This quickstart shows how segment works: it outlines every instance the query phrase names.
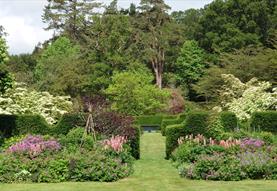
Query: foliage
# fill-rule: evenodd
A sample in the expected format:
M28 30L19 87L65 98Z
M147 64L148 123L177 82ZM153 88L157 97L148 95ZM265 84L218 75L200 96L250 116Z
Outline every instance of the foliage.
M7 49L6 42L2 36L0 34L0 95L4 93L8 88L12 87L13 77L7 70L4 64L9 60L8 55Z
M165 117L165 115L140 115L142 116L137 116L135 119L135 123L141 126L147 125L152 126L158 126L160 127Z
M76 1L64 0L63 1L49 0L47 5L45 6L43 15L42 16L43 21L48 24L47 30L53 29L57 32L62 32L64 33L73 39L80 39L82 32L84 32L84 28L90 23L90 18L95 14L93 9L99 8L101 4L92 0L80 0Z
M243 0L226 0L228 1L218 0L219 1L214 1L205 7L202 13L197 30L195 33L195 37L199 42L201 47L210 52L220 52L222 51L227 52L251 45L262 44L271 47L270 41L272 41L272 37L276 28L275 22L276 14L276 4L271 1L263 0L259 1Z
M165 90L160 89L151 84L152 80L151 75L147 72L140 73L136 72L130 72L126 71L128 72L123 72L115 74L112 78L112 84L107 88L106 92L110 97L112 101L112 109L119 112L131 115L135 115L152 114L160 111L165 108L168 102L169 92Z
M175 73L177 77L177 82L184 85L189 86L193 83L197 82L202 75L203 75L205 66L204 59L204 51L200 48L198 46L196 41L186 41L181 49L180 54L177 60L176 65L176 69Z
M246 82L252 79L252 78L256 78L261 81L267 81L276 86L276 77L275 73L277 65L277 52L276 48L271 49L269 48L263 48L250 47L237 50L232 53L225 53L220 56L220 64L224 66L226 73L230 73L239 78L242 82Z
M85 117L87 116L81 113L67 113L63 115L55 126L53 130L53 134L61 135L60 134L66 135L72 128L79 127L85 127L85 121L86 123Z
M223 126L225 131L234 131L238 126L238 122L237 118L235 114L231 112L221 112L220 115L220 120Z
M88 75L86 67L80 57L80 47L72 43L68 38L64 37L60 37L47 47L42 53L37 62L38 62L35 68L35 75L38 81L38 87L42 90L57 94L68 94L76 97L76 93L81 92L82 87L86 85Z
M48 134L51 129L47 123L46 122L44 118L38 115L0 115L0 129L1 135L5 138L9 138L12 136L22 135L31 134Z
M196 163L192 164L187 168L183 169L178 169L183 171L185 171L181 173L188 178L193 179L215 180L234 181L236 181L241 180L245 178L245 173L241 171L240 164L239 160L237 159L233 156L225 156L221 154L216 154L211 156L205 155L199 156L199 158Z
M26 136L27 135L16 135L18 136L14 136L9 138L4 139L4 141L0 148L0 152L3 151L4 151L10 147L11 146L18 142L22 141Z
M178 89L170 89L168 90L172 93L171 94L168 106L168 112L171 114L175 114L175 115L183 112L185 107L185 101L182 95L180 90Z
M71 110L72 106L72 102L70 101L70 97L66 96L54 96L47 92L40 92L33 90L28 89L20 84L16 84L14 88L7 90L5 94L0 97L0 113L5 114L35 114L40 115L45 118L45 119L49 124L53 124L64 114Z
M34 72L35 68L37 64L36 57L38 57L34 54L22 54L18 55L11 55L9 61L7 62L7 66L8 70L12 72L15 78L15 81L17 81L25 83L29 85L33 85L35 83Z
M207 134L207 128L209 124L209 113L205 112L191 112L190 114L189 112L186 118L184 126L186 130L187 134L194 134L192 135L203 134L203 135Z
M173 125L167 126L165 131L166 141L166 159L168 159L170 158L172 153L178 146L178 139L183 136L185 135L184 124L180 124L176 125Z
M70 150L75 151L81 148L83 148L87 150L92 150L94 147L95 142L92 136L86 133L84 128L80 127L78 127L70 130L66 136L62 136L62 137L60 140L61 144Z
M262 111L267 110L271 108L276 110L277 101L276 92L276 88L273 88L273 93L267 91L272 88L270 82L260 82L255 78L251 79L248 83L242 83L239 79L230 74L223 74L222 77L225 83L221 92L221 97L223 98L222 103L223 107L230 111L235 113L240 120L246 120L250 118L252 113L256 111Z
M264 112L254 112L251 117L251 122L250 127L251 125L252 130L257 131L268 131L274 133L276 133L277 131L276 126L277 128L277 112L275 111L268 111Z
M182 114L178 115L175 119L163 119L161 125L161 132L164 137L165 135L166 127L170 125L180 124L185 121L186 115L187 114Z
M81 148L74 150L69 150L65 147L56 147L58 143L53 140L44 141L41 136L29 136L24 140L9 148L14 151L14 147L19 148L23 152L9 152L1 153L0 158L0 182L13 182L20 181L43 182L53 182L76 181L103 181L108 182L117 180L126 177L132 173L132 158L127 147L124 145L122 150L117 152L111 149L105 149L100 143L92 149ZM33 153L38 150L39 149L44 152L37 152L35 157L28 157L29 155L24 154L27 150ZM51 152L46 150L52 150L52 147L54 150L59 149L59 151Z

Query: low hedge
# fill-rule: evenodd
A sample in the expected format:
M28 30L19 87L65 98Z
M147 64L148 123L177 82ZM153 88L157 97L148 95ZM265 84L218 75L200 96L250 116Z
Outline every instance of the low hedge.
M275 133L277 133L277 111L267 111L263 112L254 112L252 115L250 122L250 126L253 131L265 131Z
M167 126L172 125L179 124L183 122L184 122L186 115L187 114L182 114L178 115L178 117L174 119L163 119L162 123L161 124L161 133L164 137L165 135L165 131Z
M139 158L140 160L140 143L141 131L139 126L135 126L134 129L135 127L135 136L130 140L131 154L134 158L138 160Z
M238 120L235 114L231 112L221 112L220 115L220 120L226 132L227 131L234 131L235 129L238 125Z
M60 134L66 135L72 128L77 127L85 127L86 123L86 115L82 113L66 113L68 114L64 114L60 120L59 120L54 129L52 133L55 134L59 135Z
M179 138L186 135L186 134L183 122L182 124L172 125L167 126L166 129L165 133L166 137L166 159L169 159L171 157L171 153L178 147L178 138Z
M161 127L162 121L165 119L175 119L179 116L173 115L147 115L143 116L139 116L135 117L135 124L142 126L156 126Z
M8 138L12 136L26 134L30 133L31 134L46 134L50 131L50 127L42 116L38 115L0 115L0 128L1 136L4 138Z
M185 121L185 127L187 131L188 134L192 134L196 135L199 134L206 135L208 130L209 122L209 113L207 112L192 112L188 114Z

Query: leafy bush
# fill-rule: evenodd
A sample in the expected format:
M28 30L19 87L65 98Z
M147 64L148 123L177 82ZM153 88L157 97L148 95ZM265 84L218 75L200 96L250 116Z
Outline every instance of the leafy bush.
M44 182L53 182L76 181L103 181L108 182L117 180L125 177L129 175L133 172L132 163L133 165L133 159L129 152L130 148L126 145L124 145L122 150L117 152L109 147L105 149L99 142L98 146L91 150L89 150L82 148L72 151L65 148L57 152L42 152L34 158L22 153L5 152L0 154L0 182L14 182L21 181ZM43 149L47 147L39 147Z
M83 148L87 150L92 150L94 145L95 141L92 136L93 135L87 135L89 134L85 133L85 129L81 127L76 128L72 129L71 129L67 135L62 137L60 141L63 146L64 146L68 149L76 150L80 148Z
M183 136L185 135L185 133L184 124L177 124L179 125L175 125L167 126L166 131L166 159L168 159L172 156L171 155L175 148L177 148L178 144L178 139Z
M140 140L141 134L140 127L134 126L134 132L135 132L133 137L129 138L129 143L131 148L130 152L132 156L136 159L140 159Z
M164 116L162 115L147 115L143 116L139 116L137 118L136 116L135 123L142 126L146 125L151 126L158 126L160 127L162 122L164 118Z
M206 135L208 131L209 121L209 114L206 112L192 112L188 114L186 119L185 121L185 125L184 125L187 132L187 134L191 134L195 135L199 134Z
M266 178L266 177L270 171L270 167L271 161L270 155L267 153L262 151L258 151L254 152L246 151L247 152L243 152L239 153L238 158L239 156L240 164L242 169L246 174L247 177L251 179L261 179Z
M181 114L179 115L178 116L178 117L174 119L163 119L161 125L161 132L164 137L165 135L165 130L167 126L176 124L180 124L180 123L184 122L186 116L185 114Z
M179 169L181 175L182 175L188 178L193 179L215 180L234 181L242 180L242 179L246 178L245 174L241 169L240 165L240 161L234 156L219 154L215 154L211 156L207 155L201 155L197 161L186 168L183 168L185 167Z
M82 113L67 113L69 114L64 114L58 122L54 129L53 128L53 133L58 135L61 134L66 135L72 128L79 127L85 127L86 121L86 115Z
M17 135L19 136L15 136L5 139L3 142L3 143L0 148L0 153L2 149L2 151L3 151L7 149L14 144L23 140L26 136L27 135Z
M135 116L136 115L153 114L162 111L167 105L170 94L167 90L163 89L159 89L159 88L152 84L153 78L149 71L146 68L145 71L127 71L119 73L115 73L112 78L112 82L109 86L105 91L105 92L110 98L112 102L112 109L121 113Z
M221 112L220 115L220 120L223 126L225 131L234 131L238 125L238 121L236 115L234 113L230 112Z
M4 138L8 138L12 136L26 134L46 134L50 131L50 127L42 117L38 115L0 115L0 131L1 133Z
M251 123L250 125L253 131L269 131L267 132L277 133L277 111L268 111L264 112L254 112L251 118Z

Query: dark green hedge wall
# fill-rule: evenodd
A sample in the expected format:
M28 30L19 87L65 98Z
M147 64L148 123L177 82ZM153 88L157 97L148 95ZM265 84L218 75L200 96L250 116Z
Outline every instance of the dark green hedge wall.
M170 125L166 127L166 133L165 131L166 137L166 159L169 159L171 157L171 153L178 147L178 138L185 136L186 133L184 128L184 124L179 124L175 125Z
M209 113L207 112L192 112L188 114L186 119L185 122L185 127L188 134L192 134L195 135L199 134L206 135L208 130L209 122Z
M39 115L0 115L0 130L1 134L4 138L8 138L15 135L28 134L28 133L33 134L46 134L50 131L50 127L44 119L44 118Z
M238 125L238 120L235 114L231 112L221 112L220 115L220 120L223 126L226 131L234 131L235 129Z
M67 113L69 114L64 114L61 119L60 119L56 125L53 130L53 134L61 134L66 135L72 128L77 127L85 127L86 123L86 119L87 115L82 113Z
M138 126L133 127L135 128L136 132L135 131L135 135L130 141L131 153L134 158L136 159L140 159L140 140L141 134L140 127Z
M277 133L277 111L266 111L264 112L257 112L253 113L252 117L251 118L250 126L253 131L266 131L274 133Z

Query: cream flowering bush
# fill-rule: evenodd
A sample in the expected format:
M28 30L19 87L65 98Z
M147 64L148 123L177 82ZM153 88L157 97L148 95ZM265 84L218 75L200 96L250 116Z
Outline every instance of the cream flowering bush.
M258 111L263 111L271 109L276 111L277 107L277 88L272 88L271 83L262 81L258 81L255 77L249 81L245 83L242 82L237 78L231 74L223 74L222 77L225 83L223 87L221 92L222 104L223 108L235 113L240 120L246 120L250 118L252 113Z
M0 96L0 114L38 114L45 118L46 121L50 124L56 123L59 118L64 114L72 110L72 103L69 96L54 96L47 92L40 92L26 88L23 84L16 83L14 87L10 89L4 94Z

